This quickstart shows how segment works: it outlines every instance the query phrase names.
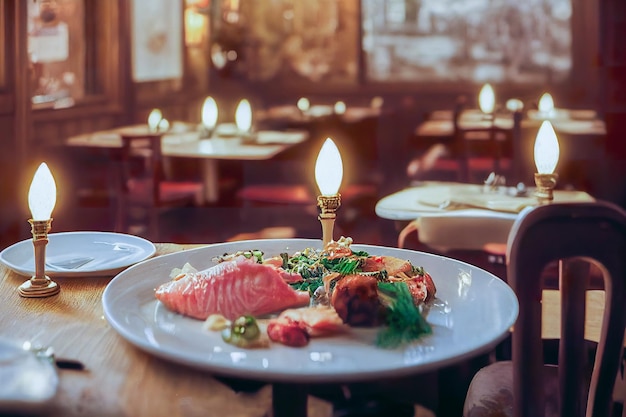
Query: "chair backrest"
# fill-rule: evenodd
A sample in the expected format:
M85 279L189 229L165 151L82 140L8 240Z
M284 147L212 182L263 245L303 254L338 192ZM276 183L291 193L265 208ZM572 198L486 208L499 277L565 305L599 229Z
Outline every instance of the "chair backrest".
M519 298L520 312L512 334L514 377L514 417L533 417L544 415L544 394L542 380L543 354L541 337L542 291L541 271L550 262L559 260L562 266L561 283L562 315L559 357L559 399L561 416L573 417L586 415L591 416L610 416L613 387L620 363L626 319L626 212L613 204L602 202L589 203L567 203L547 205L526 209L514 224L508 239L507 270L508 280ZM606 297L601 334L587 396L581 394L584 359L584 311L587 270L581 260L595 263L602 270Z
M149 193L152 199L152 204L158 204L160 197L160 189L159 184L165 177L164 173L161 140L163 135L156 133L150 133L143 135L121 135L122 143L120 172L121 170L121 183L124 188L123 191L127 191L129 182L134 181L144 181L150 189Z
M485 120L464 124L462 118L464 113L462 106L457 103L454 114L453 124L454 128L454 148L460 162L461 170L461 180L466 181L471 181L471 166L470 159L477 157L488 158L491 163L489 170L500 174L508 174L517 177L519 169L515 165L520 156L515 151L521 139L521 125L522 113L518 111L511 113L512 123L511 127L501 125L492 119L495 116L485 116ZM504 173L503 160L508 156L512 160L511 167Z

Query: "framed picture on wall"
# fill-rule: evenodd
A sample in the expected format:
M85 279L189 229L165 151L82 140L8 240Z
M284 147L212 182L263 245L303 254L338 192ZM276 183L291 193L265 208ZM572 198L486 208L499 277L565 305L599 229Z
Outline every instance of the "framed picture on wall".
M183 37L182 12L183 6L182 1L164 0L131 0L131 14L133 81L138 82L156 81L183 78Z
M523 1L491 0L362 0L363 51L365 58L365 80L372 82L412 82L435 83L492 81L515 84L541 84L567 80L572 69L572 0L535 0Z

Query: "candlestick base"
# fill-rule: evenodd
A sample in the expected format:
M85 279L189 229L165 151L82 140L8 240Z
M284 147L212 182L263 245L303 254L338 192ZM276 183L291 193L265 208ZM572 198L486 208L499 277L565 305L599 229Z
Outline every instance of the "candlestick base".
M553 199L553 191L556 186L558 175L556 174L545 174L535 173L534 178L535 178L536 188L534 195L537 199L540 205L547 204L551 203Z
M333 233L336 216L336 212L341 204L341 195L339 194L329 196L321 195L317 197L318 206L320 209L320 214L317 216L321 223L323 236L322 235L323 247L331 241L333 240Z
M31 279L25 282L18 287L19 295L26 298L42 298L52 296L58 294L60 291L60 286L55 282L45 275L45 278L37 278L33 276Z
M33 238L35 273L30 279L19 286L18 289L20 296L28 298L42 298L57 295L60 291L60 286L49 278L45 273L45 251L48 240L48 232L50 231L52 219L42 220L36 220L30 219L31 231Z

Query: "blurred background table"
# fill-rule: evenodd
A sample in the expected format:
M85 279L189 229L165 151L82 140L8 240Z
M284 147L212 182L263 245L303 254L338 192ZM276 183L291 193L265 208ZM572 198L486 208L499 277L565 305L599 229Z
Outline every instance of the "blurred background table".
M219 179L218 160L235 160L239 161L266 160L273 158L284 151L307 140L309 136L306 131L260 131L248 141L236 134L231 137L222 137L202 138L198 132L184 129L174 130L170 133L164 134L162 138L162 152L164 157L191 158L200 160L202 170L201 174L204 184L204 194L206 203L215 203L219 198ZM118 149L122 147L121 133L135 134L148 133L146 126L139 125L75 136L67 139L65 145L70 147L97 148L112 150Z

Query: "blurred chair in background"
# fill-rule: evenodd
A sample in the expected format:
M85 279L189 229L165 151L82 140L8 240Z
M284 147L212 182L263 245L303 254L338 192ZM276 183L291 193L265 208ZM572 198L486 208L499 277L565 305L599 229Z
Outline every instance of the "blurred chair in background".
M139 233L144 233L154 241L159 241L160 217L164 211L179 207L201 206L203 201L203 186L202 182L186 181L177 181L166 179L164 172L161 144L162 134L147 134L145 135L121 135L122 141L122 146L119 159L118 180L116 227L117 231L127 233L133 231L131 223L139 218Z

